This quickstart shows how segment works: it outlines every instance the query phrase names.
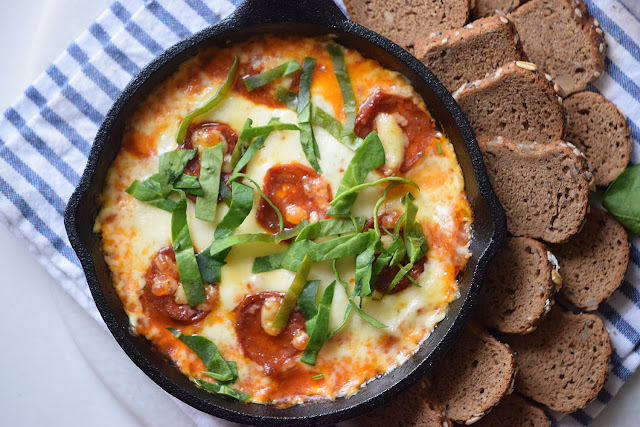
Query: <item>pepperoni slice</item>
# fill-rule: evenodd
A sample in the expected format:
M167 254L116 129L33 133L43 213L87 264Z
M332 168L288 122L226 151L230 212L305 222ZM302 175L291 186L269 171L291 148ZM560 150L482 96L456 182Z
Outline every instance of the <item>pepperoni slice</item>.
M411 98L390 94L377 90L360 106L354 130L359 137L364 138L373 130L377 130L375 120L378 114L383 113L391 114L396 113L404 117L406 121L399 124L408 139L409 143L405 150L403 161L400 167L400 172L404 173L410 170L421 158L427 149L437 150L435 138L435 123L428 113L417 106Z
M274 298L280 302L285 294L270 292L247 295L236 309L236 333L245 356L249 358L262 366L266 375L271 375L276 373L287 363L299 355L303 351L294 346L300 335L306 334L305 319L301 312L296 309L292 312L288 323L285 329L277 335L270 335L264 330L262 322L262 309L267 299Z
M266 173L262 190L282 214L285 229L291 229L305 219L312 223L324 219L329 208L329 203L332 199L331 189L328 183L311 168L297 163L279 164L272 167ZM278 217L275 211L265 200L261 199L256 215L257 222L266 230L271 233L275 233L279 231Z
M172 325L176 323L181 325L193 323L202 319L211 311L217 298L217 285L206 285L207 301L194 307L176 302L176 293L180 284L177 266L173 250L170 246L161 249L154 257L146 273L146 283L143 298L143 304L150 313L151 317L163 324Z
M243 80L259 73L265 70L254 67L251 63L241 63L237 75L239 76L236 81L232 90L255 103L264 105L275 108L283 108L282 104L274 99L275 91L280 81L271 82L267 84L254 89L248 92ZM298 92L299 86L300 72L296 72L291 75L292 78L290 90Z
M384 293L400 269L398 265L394 266L388 266L383 269L377 279L374 287L380 292ZM408 274L415 280L421 275L424 270L424 266L426 261L426 257L424 257L417 261L416 262ZM411 286L412 282L405 276L404 276L388 294L395 294L400 292ZM410 260L406 257L400 264L406 265Z

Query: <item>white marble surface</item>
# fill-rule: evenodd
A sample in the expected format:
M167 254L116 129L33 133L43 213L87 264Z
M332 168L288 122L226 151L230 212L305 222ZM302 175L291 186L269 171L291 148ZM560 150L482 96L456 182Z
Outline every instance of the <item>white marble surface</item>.
M162 426L190 426L191 422L169 396L142 374L125 355L109 334L80 308L39 265L22 244L0 225L0 267L3 299L7 301L0 311L0 339L4 343L0 357L0 426L135 426L139 425ZM0 72L0 110L4 111L54 58L109 5L112 0L25 0L17 2L2 0L0 4L0 57L4 58ZM636 374L594 422L594 426L637 426L640 415L640 375ZM624 0L639 9L639 0Z

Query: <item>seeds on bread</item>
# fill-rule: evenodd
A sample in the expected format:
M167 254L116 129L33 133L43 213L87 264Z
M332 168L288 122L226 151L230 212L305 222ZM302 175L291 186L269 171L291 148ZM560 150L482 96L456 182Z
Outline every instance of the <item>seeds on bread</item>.
M526 0L471 0L471 8L472 14L476 19L495 15L497 10L499 13L506 14L511 12Z
M584 221L588 208L588 199L591 177L585 157L573 146L561 141L546 144L522 145L503 137L492 138L480 135L478 142L483 155L490 181L506 213L508 230L512 235L543 239L548 242L557 243L566 241L569 237L578 232Z
M567 243L552 246L553 253L557 255L562 271L563 279L563 287L560 292L560 296L578 308L586 310L596 310L599 304L610 297L623 280L627 268L629 257L629 248L627 234L624 228L611 216L601 209L592 207L587 217L586 223L580 232L569 238Z
M530 142L547 143L562 138L565 126L565 111L558 99L549 81L535 70L535 65L519 61L498 68L496 72L484 79L468 84L456 94L457 101L477 135L502 136L520 142Z
M557 268L557 261L544 244L533 239L522 237L510 237L493 262L487 274L477 308L479 320L487 326L492 327L503 333L517 333L522 334L531 332L549 311L556 291L562 283Z
M501 16L495 16L477 20L465 27L457 29L432 33L429 37L417 41L414 48L416 57L426 65L442 82L447 89L452 92L459 88L462 84L483 78L505 64L524 59L518 35L512 22Z
M508 335L503 338L517 352L518 373L515 384L516 391L556 411L569 413L581 408L594 399L603 386L608 374L608 365L611 349L608 333L601 319L594 314L573 314L565 311L556 305L533 333L525 335Z
M593 173L596 185L604 186L609 184L627 167L631 150L631 133L625 117L616 106L601 95L593 92L579 92L564 100L564 104L567 110L567 124L565 140L574 144L583 152L593 169Z
M603 32L589 14L583 2L571 0L534 0L524 4L516 9L509 15L513 20L521 37L525 53L543 72L548 73L567 95L583 90L604 72L605 44Z
M517 394L512 394L503 398L498 406L496 407L488 414L480 420L475 425L479 427L550 427L551 423L549 419L541 408L529 402Z
M345 0L345 5L350 18L356 22L379 33L405 48L411 50L416 39L427 37L430 33L463 26L468 20L470 15L469 0L448 0L444 2L440 0L426 0L418 2L408 2L404 0Z
M481 328L475 325L467 325L452 347L442 359L434 370L434 391L444 406L447 417L454 421L470 424L478 420L499 403L502 397L511 393L514 379L517 369L513 352L505 345L488 334Z

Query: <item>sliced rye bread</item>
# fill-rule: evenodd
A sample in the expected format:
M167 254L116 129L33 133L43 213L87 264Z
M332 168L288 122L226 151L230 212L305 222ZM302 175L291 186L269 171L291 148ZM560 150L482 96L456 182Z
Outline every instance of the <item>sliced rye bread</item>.
M530 142L547 143L562 138L565 126L565 110L548 80L536 71L534 64L518 61L499 68L489 77L469 84L459 90L454 96L459 104L477 135L503 136L521 142Z
M580 232L569 238L568 243L553 245L552 249L560 264L563 278L563 286L558 295L580 309L589 310L596 310L599 304L609 298L622 282L627 268L630 250L626 231L614 218L601 209L592 207L585 224Z
M524 50L529 58L533 62L543 71L551 76L567 95L583 90L604 73L605 43L603 31L589 14L585 5L579 0L533 0L517 8L509 15L514 21L522 40Z
M416 57L426 65L441 81L451 93L463 84L483 78L505 64L524 59L517 32L514 25L506 18L502 16L496 16L478 20L462 28L433 33L428 37L417 41L414 48Z
M542 239L548 242L557 243L565 242L569 237L578 232L583 223L589 207L589 191L592 180L585 157L572 145L558 140L549 144L519 145L503 137L491 138L481 135L478 140L492 186L506 212L508 230L512 235Z
M608 332L600 318L592 314L573 314L565 311L556 305L533 333L525 335L506 335L502 337L517 352L518 373L515 384L516 391L556 411L569 413L581 408L594 399L603 386L609 371L608 365L611 349Z
M497 11L503 14L507 14L510 13L526 0L471 0L471 8L472 14L476 19L494 15Z
M503 398L498 406L496 407L488 414L480 420L475 425L480 427L550 427L551 423L549 419L541 408L529 402L517 394L512 394Z
M511 393L514 379L517 370L514 353L507 346L486 333L483 329L475 325L467 325L464 330L448 352L441 360L434 370L433 378L434 392L443 404L447 417L454 421L469 424L477 421L499 403L502 397Z
M449 427L453 424L446 418L444 409L437 397L433 393L431 384L428 379L423 379L411 388L392 401L368 414L359 417L354 420L358 426L365 427L386 427L390 426L405 427Z
M434 32L461 27L468 21L470 14L469 0L448 0L444 2L440 0L426 0L418 2L414 1L410 2L403 0L344 0L348 14L352 20L379 33L405 48L411 50L416 39L423 38Z
M562 283L555 258L544 244L533 239L522 237L509 237L506 243L492 263L484 282L484 287L478 303L478 318L484 324L504 333L517 333L522 334L531 332L549 311L556 291Z
M601 95L593 92L579 92L564 100L564 104L567 110L567 123L565 140L574 144L584 153L591 166L596 185L603 186L610 184L626 167L629 161L631 149L631 133L625 117L616 106Z

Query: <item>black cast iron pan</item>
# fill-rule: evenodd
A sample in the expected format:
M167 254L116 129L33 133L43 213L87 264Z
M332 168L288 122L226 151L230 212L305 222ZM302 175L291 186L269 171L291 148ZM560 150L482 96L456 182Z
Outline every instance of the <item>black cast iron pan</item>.
M488 265L503 241L506 231L504 212L491 188L473 132L458 106L443 86L426 67L407 52L389 40L347 19L332 0L245 0L229 18L188 38L169 49L141 71L124 90L107 115L97 135L83 176L67 207L65 222L70 241L81 262L98 309L113 335L125 352L148 376L169 393L196 408L215 416L245 424L264 425L312 425L333 423L366 413L388 401L422 377L445 352L454 340L470 313ZM473 237L471 245L472 257L459 276L460 298L451 304L449 314L437 327L415 355L400 367L370 383L354 396L333 401L277 409L271 406L239 402L208 393L198 388L176 369L143 338L130 334L128 318L111 282L110 273L103 256L100 237L92 231L99 208L98 197L102 191L106 172L119 150L126 120L153 88L176 70L179 64L208 47L232 43L263 34L288 35L335 35L338 43L357 50L367 57L378 60L383 66L400 72L406 76L423 98L429 110L452 141L464 174L467 195L474 212Z

